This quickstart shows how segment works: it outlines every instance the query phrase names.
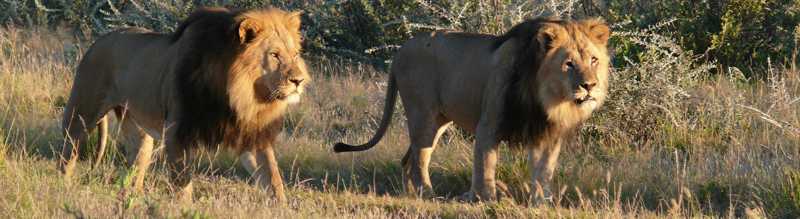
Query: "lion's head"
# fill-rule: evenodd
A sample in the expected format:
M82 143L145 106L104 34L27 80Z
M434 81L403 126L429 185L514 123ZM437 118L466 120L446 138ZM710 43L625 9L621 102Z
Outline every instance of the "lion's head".
M558 120L566 126L570 126L579 121L586 119L588 115L603 103L607 94L610 58L606 46L610 31L606 24L598 20L584 20L576 22L563 22L544 23L536 39L540 45L540 50L543 54L542 64L537 73L535 79L539 84L537 93L539 99L547 110L550 120Z
M289 13L275 9L269 10L253 11L241 14L236 18L239 24L238 31L238 37L241 43L247 46L241 56L250 59L248 63L251 67L260 68L261 71L255 71L239 70L251 77L255 77L257 97L267 102L284 100L289 103L295 103L299 101L299 97L309 77L303 60L300 56L301 45L299 12L293 12Z
M506 128L519 138L527 139L529 134L540 135L546 127L555 127L559 129L571 129L588 118L590 114L604 102L607 95L610 59L607 48L610 29L605 23L597 19L592 19L577 21L549 19L536 19L519 24L500 38L501 42L515 39L521 45L514 55L514 60L512 85L507 96Z
M232 77L228 80L229 91L231 104L237 112L241 123L248 123L255 120L257 126L269 119L260 105L266 104L278 108L283 108L287 104L297 103L306 86L310 80L305 63L301 55L300 18L300 12L287 12L276 9L265 9L242 13L236 17L238 42L243 46L242 52L237 56L242 58L231 67Z
M261 138L272 138L278 133L271 129L280 128L279 123L287 105L298 102L302 93L310 80L304 61L301 56L300 12L288 12L273 8L239 11L222 8L205 8L197 11L184 21L173 36L173 40L183 45L184 55L178 65L178 74L177 78L183 106L181 123L178 135L187 142L197 138L208 144L215 144L223 141L232 146L255 145L271 142Z

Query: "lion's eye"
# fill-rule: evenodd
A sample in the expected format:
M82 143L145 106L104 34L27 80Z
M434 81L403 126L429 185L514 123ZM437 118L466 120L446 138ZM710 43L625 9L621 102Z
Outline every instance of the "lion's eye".
M591 60L591 64L594 65L592 66L597 65L598 61L599 61L596 57L592 57Z
M571 59L569 59L565 61L565 66L570 69L573 69L574 67L574 65Z
M277 59L279 59L279 54L276 52L272 52L268 54L270 55L270 57Z

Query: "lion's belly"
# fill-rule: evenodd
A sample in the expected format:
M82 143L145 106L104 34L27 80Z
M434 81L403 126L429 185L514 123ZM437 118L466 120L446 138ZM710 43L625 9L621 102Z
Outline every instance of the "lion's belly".
M150 72L147 72L153 75L144 75L146 71L130 71L117 78L119 80L117 85L116 96L118 106L126 110L122 118L129 117L133 118L137 125L152 137L157 138L165 131L165 124L164 120L168 110L163 99L166 95L162 93L163 89L161 88L158 76ZM128 81L125 83L120 83L123 81Z
M127 111L123 114L121 119L132 119L135 123L135 124L149 135L154 138L159 139L169 126L165 124L165 118L163 117L163 113L154 112L152 109L136 104L129 104L127 107Z
M442 81L440 93L440 99L444 116L451 120L460 127L473 133L481 116L483 95L488 73L477 75L473 72L469 73L451 72L449 79Z
M443 93L441 100L442 101L443 115L448 119L453 121L458 126L473 133L480 118L481 108L481 100L479 92L474 91L483 89L477 89L463 88L457 91L452 91Z

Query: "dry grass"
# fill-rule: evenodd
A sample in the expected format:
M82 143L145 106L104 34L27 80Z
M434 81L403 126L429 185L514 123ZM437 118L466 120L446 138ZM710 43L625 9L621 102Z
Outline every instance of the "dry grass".
M235 164L235 157L223 151L200 157L197 163L204 172L198 176L194 203L175 203L167 187L167 180L161 165L156 165L146 181L147 192L139 194L125 191L127 168L123 167L119 153L112 151L103 166L91 171L85 161L80 163L76 183L67 186L56 170L54 151L62 145L57 123L71 82L72 69L87 46L69 37L36 30L0 29L0 196L0 214L15 218L68 217L248 217L282 217L286 216L347 218L426 217L700 217L704 216L735 217L751 216L796 217L800 212L800 149L797 129L800 125L800 75L791 69L776 69L767 82L745 81L726 69L716 78L685 76L701 67L679 51L665 59L657 53L614 74L611 102L583 128L562 155L555 180L560 191L553 206L526 207L527 174L524 156L504 149L498 177L511 187L513 197L496 203L465 204L452 201L452 197L466 191L469 185L471 137L456 129L448 133L435 153L431 172L435 190L442 198L434 200L410 199L401 194L399 161L408 144L402 109L397 111L394 124L381 144L371 151L351 154L332 154L331 145L335 141L362 142L372 135L381 114L385 85L385 74L365 66L321 58L309 60L315 80L303 102L292 109L278 151L281 167L289 185L289 204L282 206L272 203L266 194L248 183L247 175Z

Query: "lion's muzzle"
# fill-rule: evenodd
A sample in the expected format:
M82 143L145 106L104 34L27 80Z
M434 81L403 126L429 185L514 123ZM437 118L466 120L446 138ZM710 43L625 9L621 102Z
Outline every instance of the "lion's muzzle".
M300 102L300 97L303 91L305 84L306 79L301 77L293 77L287 79L288 83L283 86L283 95L280 96L283 98L279 98L291 104Z

